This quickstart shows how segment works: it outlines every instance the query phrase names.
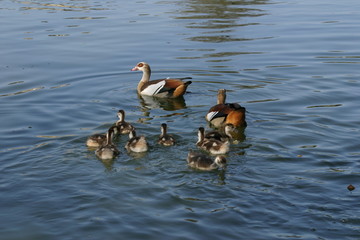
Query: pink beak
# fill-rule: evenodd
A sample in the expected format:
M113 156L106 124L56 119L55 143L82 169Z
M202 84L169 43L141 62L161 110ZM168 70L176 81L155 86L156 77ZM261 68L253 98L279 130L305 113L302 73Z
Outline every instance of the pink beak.
M131 71L135 71L140 70L136 67L135 67L131 69Z

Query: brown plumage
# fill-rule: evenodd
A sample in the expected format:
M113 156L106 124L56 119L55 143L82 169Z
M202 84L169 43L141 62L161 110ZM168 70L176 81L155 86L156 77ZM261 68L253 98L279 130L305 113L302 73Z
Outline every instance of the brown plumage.
M181 80L187 79L191 79L191 77L172 79L169 78L165 79L154 80L150 81L151 71L150 65L144 62L139 62L131 71L142 71L143 73L142 77L137 87L138 94L143 95L159 97L164 98L176 98L181 96L185 94L187 87L193 82L189 81L184 82Z
M217 99L217 105L210 108L206 116L206 120L210 122L213 126L218 127L224 126L229 123L233 124L236 127L245 127L247 124L245 118L246 109L237 103L226 103L226 89L219 89Z
M230 148L230 144L229 140L221 141L220 141L216 139L209 139L205 138L205 131L203 127L200 127L198 131L198 140L196 144L198 147L212 154L225 154L229 152Z
M226 166L226 158L223 156L216 156L214 160L208 156L204 154L191 151L188 154L187 158L187 162L190 167L195 168L201 170L209 171L212 170L219 168L223 168L223 170Z
M205 137L203 138L211 140L212 139L218 140L224 142L228 141L226 140L233 140L232 133L237 131L233 124L229 123L225 125L223 131L213 131L205 133Z
M87 138L86 145L91 148L96 148L100 146L101 146L106 143L106 134L93 134Z
M129 123L125 121L125 111L123 110L119 110L118 112L118 116L119 120L117 121L115 125L118 126L119 133L122 134L129 134L130 132L133 128L133 126Z
M158 144L160 144L166 146L173 146L175 144L175 140L171 135L167 134L167 125L166 123L162 123L161 126L161 133L158 139Z
M129 139L125 146L126 150L130 152L138 152L136 153L144 152L148 151L148 144L145 137L143 136L136 136L136 132L134 128L130 131L129 135Z
M116 130L117 126L112 126L114 127L110 127L106 135L106 143L99 147L95 152L96 156L103 160L107 160L115 158L116 156L120 154L120 152L117 148L112 142L112 140L114 136L115 128Z

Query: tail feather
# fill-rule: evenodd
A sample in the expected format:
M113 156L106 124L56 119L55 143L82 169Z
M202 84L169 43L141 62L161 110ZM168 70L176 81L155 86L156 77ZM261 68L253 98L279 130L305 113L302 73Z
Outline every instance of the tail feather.
M191 84L192 82L193 81L188 81L183 84L186 86L187 86Z
M185 77L183 78L178 78L181 80L192 79L192 77Z
M173 97L175 98L183 95L183 93L184 95L188 86L189 85L193 82L189 81L188 81L183 84L177 87L173 93Z

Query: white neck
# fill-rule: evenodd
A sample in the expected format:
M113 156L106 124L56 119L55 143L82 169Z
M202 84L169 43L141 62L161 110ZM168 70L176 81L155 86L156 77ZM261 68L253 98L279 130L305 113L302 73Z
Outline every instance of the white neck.
M124 113L120 112L119 112L118 114L119 122L123 122L124 120L124 116L125 118Z
M162 126L161 129L161 135L164 135L162 136L166 135L167 131L165 126Z
M107 136L107 145L111 145L112 143L113 130L109 130L107 133L106 138Z
M135 130L131 130L133 131L130 131L129 135L129 139L131 139L135 137L136 137L136 133Z
M228 138L232 139L231 131L231 127L229 126L225 126L225 134Z
M148 82L150 79L151 74L151 70L149 66L147 67L142 69L143 74L141 80L139 81L146 83L144 82Z
M198 139L197 143L198 143L204 140L204 132L200 130L198 132Z
M142 77L139 83L138 84L137 88L137 92L140 94L142 86L146 83L149 82L151 74L151 70L149 66L148 68L144 68L141 70L143 73Z

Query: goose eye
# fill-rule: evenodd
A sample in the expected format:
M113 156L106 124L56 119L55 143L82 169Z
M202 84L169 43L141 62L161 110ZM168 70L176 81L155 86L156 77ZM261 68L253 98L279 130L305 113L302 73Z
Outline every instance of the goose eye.
M136 66L141 67L143 67L144 64L142 63L140 63Z

